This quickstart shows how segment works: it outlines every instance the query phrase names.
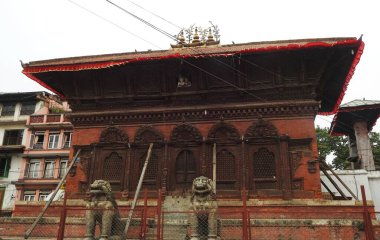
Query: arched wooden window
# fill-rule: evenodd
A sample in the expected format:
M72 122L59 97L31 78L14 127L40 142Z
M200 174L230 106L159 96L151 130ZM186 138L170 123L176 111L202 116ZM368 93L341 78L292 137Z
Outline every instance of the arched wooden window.
M119 154L115 152L111 152L104 160L103 171L103 175L102 173L103 180L117 180L121 181L122 177L122 158Z
M196 176L196 163L194 155L192 151L188 150L182 150L178 155L176 159L176 164L175 168L176 180L177 184L182 184L187 186L191 186L193 180Z
M257 189L273 189L277 188L276 163L275 157L274 153L270 151L266 148L262 147L258 151L254 153L253 160L253 175L255 187Z
M235 157L232 153L225 149L223 149L217 153L216 160L217 158L216 167L216 173L217 183L230 183L235 181L236 179Z

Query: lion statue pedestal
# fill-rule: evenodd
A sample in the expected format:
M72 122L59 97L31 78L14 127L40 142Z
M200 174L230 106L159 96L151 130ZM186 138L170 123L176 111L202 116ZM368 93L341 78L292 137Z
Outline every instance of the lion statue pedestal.
M89 202L87 203L86 218L86 234L84 240L121 240L123 232L123 225L120 218L117 205L115 200L113 197L111 188L110 183L104 180L95 180L90 186L89 194L90 196ZM96 225L98 222L101 230L99 238L94 238Z
M213 194L213 184L212 180L203 176L201 176L194 179L192 187L191 207L193 211L190 217L190 226L192 229L190 239L193 240L199 240L204 239L213 240L220 239L217 235L217 218L216 213L217 207L217 203Z

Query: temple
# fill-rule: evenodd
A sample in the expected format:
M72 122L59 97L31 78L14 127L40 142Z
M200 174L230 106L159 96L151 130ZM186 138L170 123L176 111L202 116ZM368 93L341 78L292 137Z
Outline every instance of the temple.
M217 198L239 198L242 189L247 189L251 198L278 198L283 199L302 198L317 199L322 197L321 193L314 120L317 114L330 114L335 112L343 97L349 81L360 58L364 45L360 38L333 38L328 39L308 39L224 45L195 46L176 46L169 50L126 53L57 59L31 62L23 65L23 73L68 101L73 111L68 116L74 126L72 156L75 151L82 149L80 161L75 174L67 180L67 191L75 193L87 191L88 184L97 179L109 180L119 199L132 197L135 190L149 143L154 143L154 148L142 188L148 188L153 196L159 188L167 195L186 194L194 178L202 175L216 179ZM213 176L213 150L216 146L216 176Z

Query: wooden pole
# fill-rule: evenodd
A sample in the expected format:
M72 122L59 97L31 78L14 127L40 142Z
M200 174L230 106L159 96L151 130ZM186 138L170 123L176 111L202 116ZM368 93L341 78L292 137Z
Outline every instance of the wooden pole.
M129 212L126 224L124 231L124 236L127 237L128 230L131 222L134 209L136 205L139 194L142 184L147 166L151 155L151 151L153 146L153 143L150 143L150 145L148 151L140 177L135 194L130 211Z
M70 165L65 174L60 181L57 186L51 197L47 203L45 205L42 211L38 216L31 226L26 232L24 236L24 239L28 239L30 235L38 223L45 213L55 197L58 191L59 190L66 179L70 171L77 159L81 151L81 149L79 149ZM65 195L67 194L65 191Z
M216 143L214 143L213 146L213 176L214 190L214 194L216 194Z

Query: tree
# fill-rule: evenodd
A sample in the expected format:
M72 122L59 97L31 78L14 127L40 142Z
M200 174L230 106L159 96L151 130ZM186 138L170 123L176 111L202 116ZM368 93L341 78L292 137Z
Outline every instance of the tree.
M317 136L317 140L319 156L324 160L329 154L333 154L334 156L331 166L336 169L344 169L349 168L351 164L347 159L349 156L349 146L348 137L344 136L331 136L328 132L329 128L323 128L317 127L316 130ZM380 133L375 132L371 132L369 135L375 162L375 165L380 166Z
M369 135L371 143L375 165L378 167L376 168L380 168L380 133L376 132L371 132Z
M334 156L331 166L336 169L344 169L349 167L350 163L347 159L349 156L349 151L348 138L345 136L332 136L328 133L329 129L327 128L323 128L317 127L316 131L317 135L317 140L319 156L320 158L325 159L328 154L333 154Z

